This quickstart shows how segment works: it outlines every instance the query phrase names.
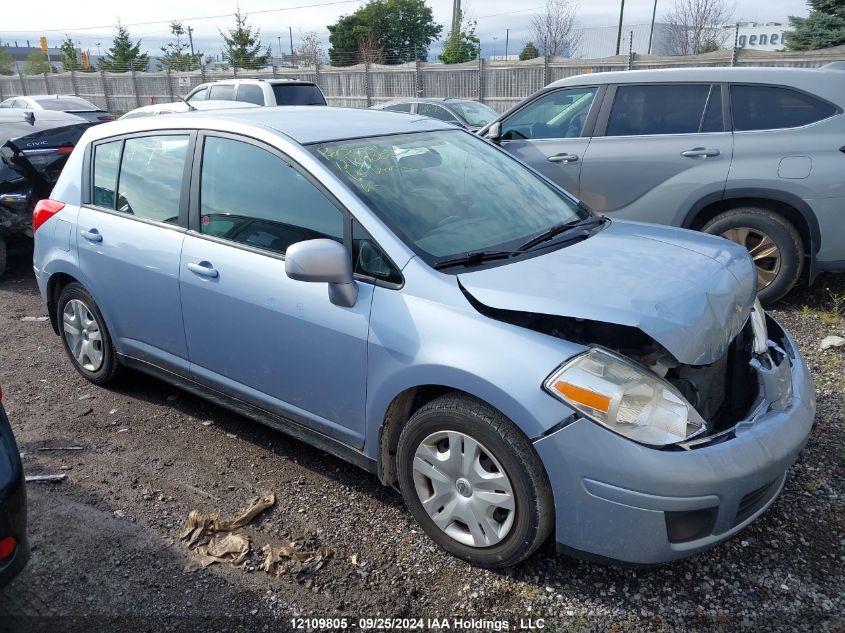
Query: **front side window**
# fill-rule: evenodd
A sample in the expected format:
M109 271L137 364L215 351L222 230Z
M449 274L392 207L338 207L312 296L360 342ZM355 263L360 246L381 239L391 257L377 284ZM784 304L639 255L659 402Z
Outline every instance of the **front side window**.
M711 88L709 84L666 84L664 85L625 85L617 87L616 94L607 127L606 136L622 136L688 134L701 132Z
M115 209L115 196L119 161L122 147L122 141L113 141L106 143L100 144L95 147L93 163L94 167L92 204L109 209Z
M155 136L130 138L125 141L118 183L117 210L137 217L174 224L178 224L179 210L184 168L189 144L189 135L161 135Z
M429 262L474 251L512 249L557 224L579 219L580 215L575 202L507 154L473 135L457 129L442 131L348 140L311 145L310 149L363 200L402 239Z
M449 101L450 107L458 113L466 122L470 127L477 128L483 127L499 116L497 112L488 106L479 102L471 101Z
M186 100L190 102L195 101L203 101L207 100L207 96L208 90L207 88L202 88L191 95Z
M210 87L208 98L210 100L234 100L234 94L235 84L218 84Z
M596 92L596 87L580 87L568 89L555 90L535 100L504 121L502 127L502 140L547 139L575 138L581 136Z
M274 154L253 144L225 138L209 137L204 142L200 189L200 232L220 238L281 254L293 243L310 239L327 238L343 242L344 218L342 212L336 207L301 173Z
M237 97L237 101L252 103L260 106L264 106L264 95L261 87L253 84L241 84L238 88Z
M457 119L449 112L446 109L434 104L419 102L421 103L417 103L417 108L416 112L417 114L434 118L447 122L457 122Z
M738 131L747 131L792 128L810 124L834 115L837 111L834 106L804 93L784 87L755 85L732 85L730 89L731 97L731 106L734 129Z

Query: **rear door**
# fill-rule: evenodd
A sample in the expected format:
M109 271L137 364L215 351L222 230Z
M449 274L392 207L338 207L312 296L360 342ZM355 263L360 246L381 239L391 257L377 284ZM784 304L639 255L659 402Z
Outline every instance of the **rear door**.
M595 211L629 219L675 225L680 225L687 213L698 201L710 197L715 201L722 197L730 168L733 149L733 135L725 125L727 104L722 85L706 83L675 83L671 84L625 84L609 88L592 140L582 162L580 198Z
M80 266L89 290L102 310L118 351L182 374L187 374L187 353L179 292L179 261L185 230L182 226L187 217L187 178L193 133L166 131L95 143L92 149L91 188L78 216L76 240Z
M501 121L501 146L509 152L567 190L573 196L579 196L582 158L590 142L590 133L604 87L594 86L579 86L552 90L542 94L506 118Z

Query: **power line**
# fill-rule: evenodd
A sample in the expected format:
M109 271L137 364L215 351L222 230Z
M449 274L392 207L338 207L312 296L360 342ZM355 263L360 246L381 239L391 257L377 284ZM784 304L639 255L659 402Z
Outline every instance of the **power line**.
M482 19L492 17L496 17L504 15L508 15L543 9L546 7L542 6L538 6L536 7L532 7L516 10L493 14L484 15L475 17L474 19Z
M333 0L335 1L308 4L290 7L243 12L244 15L251 15L278 12L343 4L356 3L362 2L365 0ZM185 18L174 18L163 20L129 23L122 24L122 26L129 27L162 24L168 24L173 21L179 21L183 22L230 17L234 14L230 13L223 14L200 16ZM109 29L114 27L114 24L106 25L70 28L37 29L21 30L3 30L3 33L27 33L40 32L44 33L49 32L70 32L83 31L97 29Z

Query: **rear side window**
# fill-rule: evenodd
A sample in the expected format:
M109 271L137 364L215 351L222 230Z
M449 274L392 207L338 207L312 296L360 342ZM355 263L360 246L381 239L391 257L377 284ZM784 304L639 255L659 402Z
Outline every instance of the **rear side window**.
M234 100L234 84L222 84L210 86L208 98L210 100Z
M184 167L190 138L186 135L162 135L156 136L130 138L125 141L119 176L117 203L117 211L141 218L174 224L178 223L179 209Z
M261 106L265 105L264 100L264 95L261 87L253 84L242 84L238 86L237 101L252 103Z
M665 85L622 85L617 88L605 136L663 135L699 133L702 129L711 88L708 84L667 84Z
M336 207L306 178L294 168L272 153L254 145L226 138L207 137L204 145L201 174L200 209L201 218L200 229L202 233L278 253L284 253L290 245L300 241L319 238L328 238L343 243L344 218L341 211Z
M96 146L94 151L93 204L104 208L115 209L115 195L119 162L122 145L122 141L107 142Z
M274 84L272 87L277 105L326 105L326 101L324 95L316 85L302 84Z
M417 103L417 114L441 120L447 122L457 122L457 118L444 108L435 104L425 103Z
M411 112L411 103L401 103L399 104L393 104L385 107L384 110L389 111L407 113Z
M731 89L731 106L734 129L738 131L745 131L789 128L802 126L819 121L834 115L837 110L833 105L801 92L784 87L747 85L732 85Z

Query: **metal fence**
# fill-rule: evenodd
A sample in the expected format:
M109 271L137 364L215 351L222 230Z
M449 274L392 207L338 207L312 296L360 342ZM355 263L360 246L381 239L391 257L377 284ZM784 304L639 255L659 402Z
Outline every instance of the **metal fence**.
M121 113L143 105L174 101L177 95L183 96L200 83L226 78L287 78L314 81L321 87L330 105L349 107L366 107L398 97L426 96L431 97L458 97L478 100L502 112L552 81L578 74L622 70L704 66L755 66L818 67L832 61L845 60L845 45L836 48L803 52L767 52L741 49L714 52L695 56L665 57L630 54L601 59L541 58L525 61L509 62L480 60L463 64L448 65L419 62L396 65L361 64L345 67L320 66L303 68L274 67L258 70L231 69L224 70L204 68L187 72L77 72L0 76L0 100L11 96L41 94L76 94L113 113Z

